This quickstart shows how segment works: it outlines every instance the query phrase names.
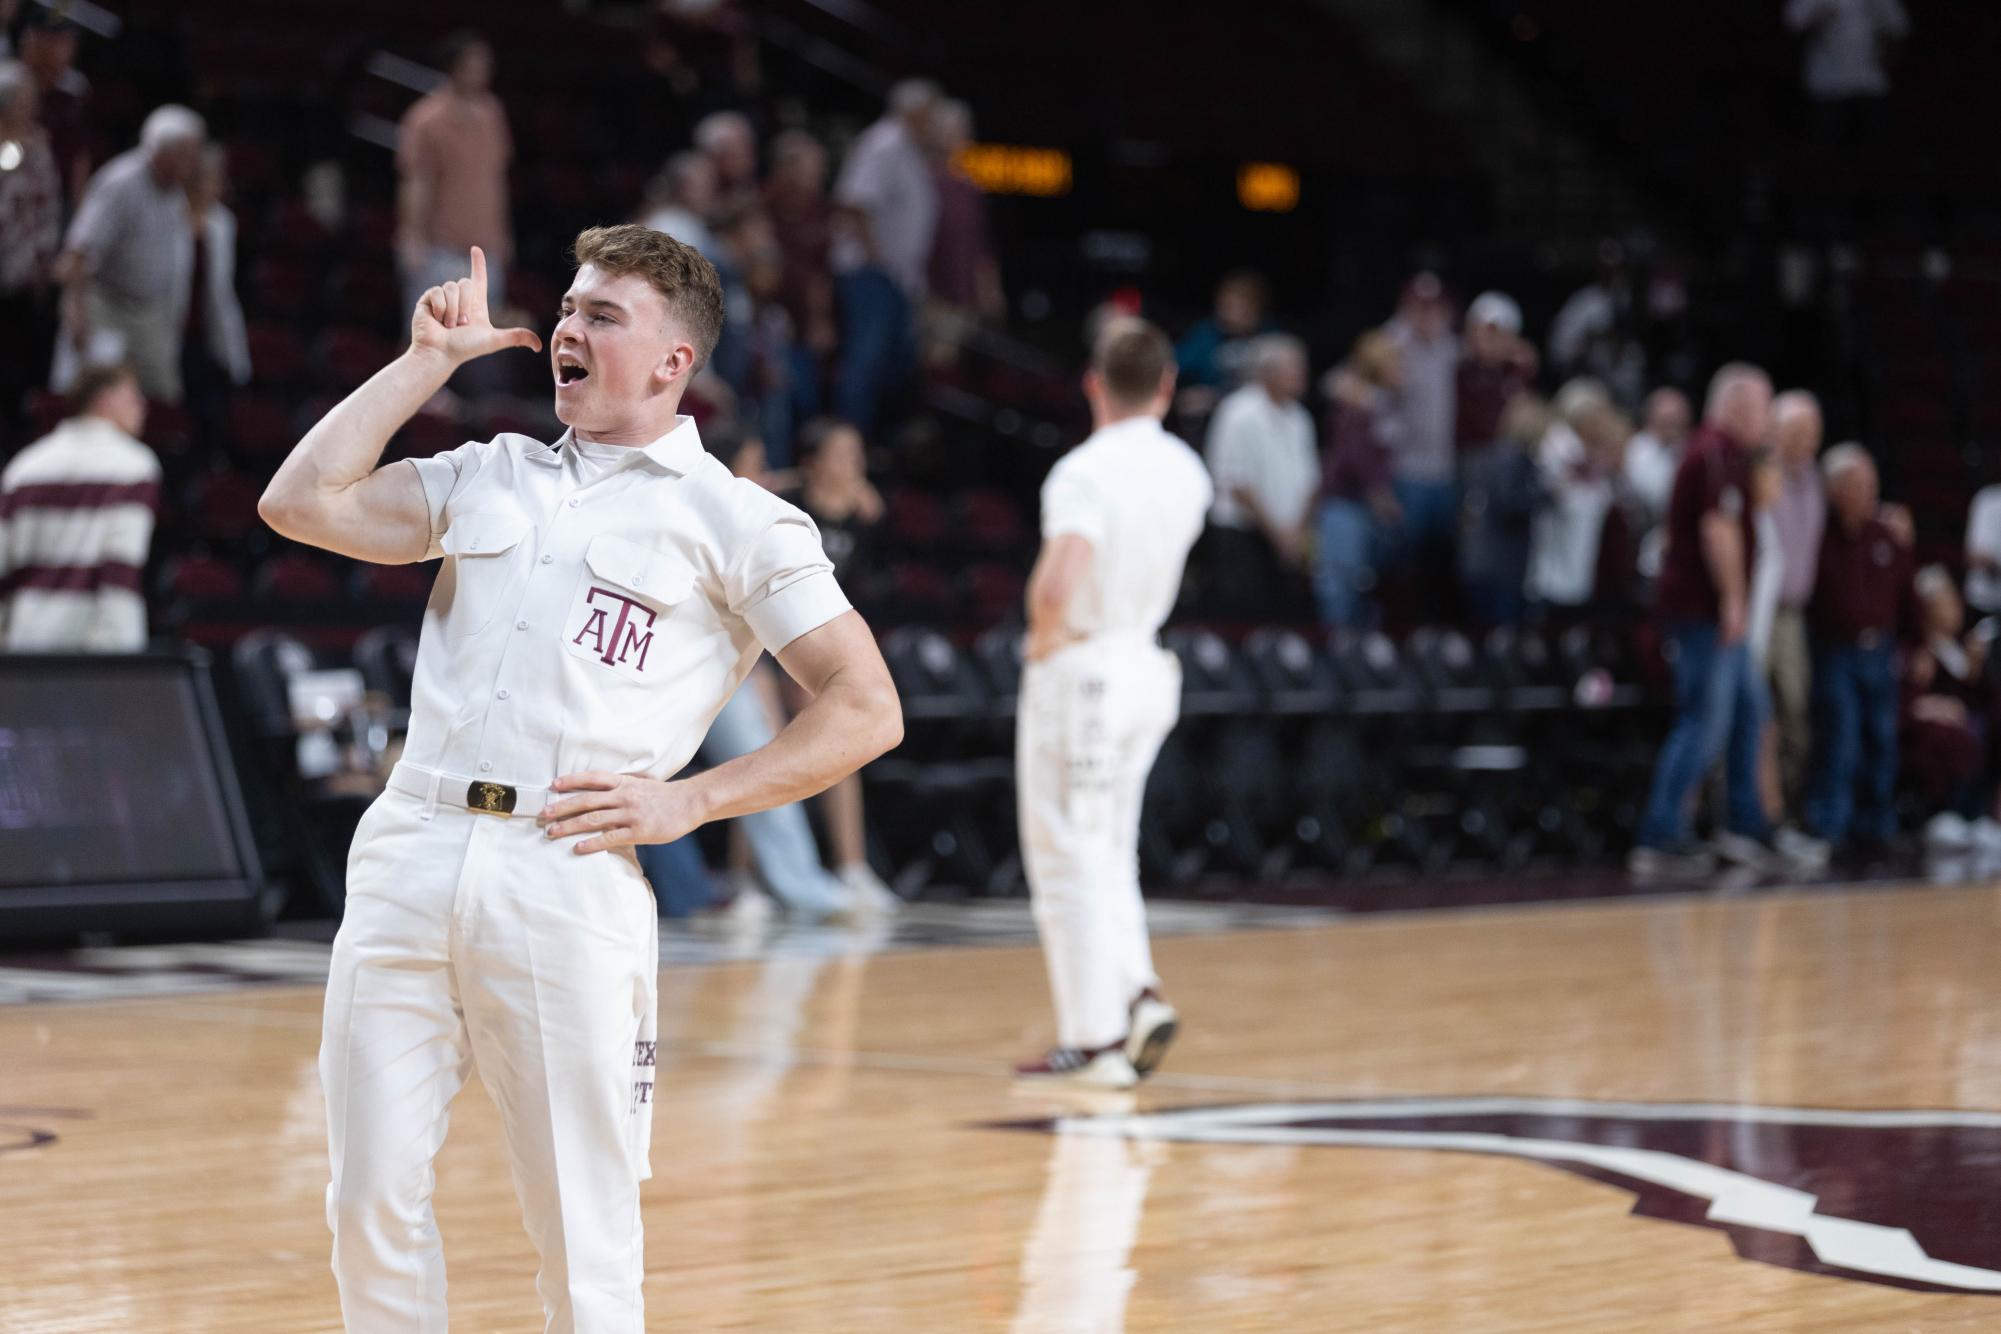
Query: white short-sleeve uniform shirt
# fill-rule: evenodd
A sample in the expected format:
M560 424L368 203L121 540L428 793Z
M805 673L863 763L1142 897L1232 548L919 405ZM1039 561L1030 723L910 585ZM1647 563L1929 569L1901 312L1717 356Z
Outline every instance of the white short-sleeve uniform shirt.
M578 444L569 432L552 446L512 434L412 462L423 481L433 533L429 554L444 560L423 620L404 761L455 776L537 786L565 773L598 770L666 779L689 762L714 717L764 650L776 651L849 609L810 518L753 483L736 477L703 450L693 421L683 416L669 434L643 448Z
M1084 583L1069 603L1068 628L1081 636L1157 632L1174 606L1188 552L1199 536L1214 495L1209 473L1195 451L1150 416L1122 420L1098 431L1058 462L1045 481L1041 495L1043 537L1077 534L1091 543L1093 554Z

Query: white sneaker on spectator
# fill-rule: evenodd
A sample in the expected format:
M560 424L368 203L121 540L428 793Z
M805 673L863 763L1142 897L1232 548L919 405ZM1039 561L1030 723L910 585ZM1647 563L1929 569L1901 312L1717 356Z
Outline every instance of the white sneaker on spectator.
M760 927L770 922L777 912L775 901L761 886L754 874L736 872L728 875L728 882L733 892L725 911L731 923L741 928Z
M1975 826L1954 812L1946 811L1933 816L1925 825L1924 836L1927 847L1941 852L1964 850L1973 846L1976 837Z
M1972 849L1986 856L2001 856L2001 824L1988 817L1982 817L1969 825L1969 839Z
M1803 871L1822 871L1831 863L1832 847L1824 840L1818 839L1791 825L1786 825L1775 829L1772 842L1773 848L1796 869Z
M1721 861L1763 873L1776 873L1788 868L1787 864L1777 849L1768 842L1729 830L1720 830L1711 837L1709 845Z
M1658 848L1646 845L1636 845L1629 854L1627 864L1629 873L1640 879L1699 879L1715 871L1716 858L1709 850L1691 843L1678 848Z
M836 873L836 877L846 890L849 898L848 911L860 914L892 914L903 906L903 900L880 879L866 862L856 862L841 867Z

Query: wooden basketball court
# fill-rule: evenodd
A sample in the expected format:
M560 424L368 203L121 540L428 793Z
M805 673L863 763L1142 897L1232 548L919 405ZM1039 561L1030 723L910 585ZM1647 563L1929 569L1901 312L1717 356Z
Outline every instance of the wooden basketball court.
M1165 936L1156 952L1187 1026L1165 1070L1133 1099L1034 1099L1013 1092L1006 1065L1049 1037L1042 963L1031 945L975 943L886 952L793 951L663 968L653 1180L646 1185L649 1327L667 1330L1853 1330L1993 1328L2001 1309L2001 897L1991 890L1911 887L1694 897L1365 918ZM321 994L309 985L0 1006L0 1195L9 1259L0 1272L0 1330L282 1333L339 1329L322 1206L326 1152L315 1055ZM490 1106L474 1081L458 1104L438 1179L456 1331L540 1330L533 1272ZM1890 1108L1941 1116L1859 1116Z

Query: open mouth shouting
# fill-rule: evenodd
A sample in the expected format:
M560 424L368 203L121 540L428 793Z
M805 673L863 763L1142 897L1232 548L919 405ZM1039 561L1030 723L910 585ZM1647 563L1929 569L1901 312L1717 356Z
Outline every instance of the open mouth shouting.
M590 371L575 354L565 350L556 352L556 380L559 389L576 386L589 378Z

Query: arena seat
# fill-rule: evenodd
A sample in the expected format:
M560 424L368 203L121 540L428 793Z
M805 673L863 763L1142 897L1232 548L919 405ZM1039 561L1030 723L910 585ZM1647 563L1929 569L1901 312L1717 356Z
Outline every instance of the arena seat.
M243 600L245 586L242 574L233 563L202 552L188 552L168 559L162 566L158 584L161 597L182 611L235 604Z
M965 720L984 716L986 706L986 687L973 663L945 635L929 629L905 627L891 632L882 643L884 657L902 700L906 721Z
M258 735L267 738L290 738L295 732L288 684L293 678L318 667L313 652L297 638L280 630L268 628L253 631L238 641L230 653L237 687Z
M1018 625L1003 624L990 627L974 642L974 657L985 677L990 714L997 718L1012 718L1015 714L1022 667L1022 632Z
M283 387L294 385L303 377L305 366L304 347L294 330L283 324L267 321L250 322L246 330L246 338L255 382L261 385Z
M297 442L290 413L279 396L250 389L236 391L230 401L228 415L229 444L232 455L264 472L273 471Z
M381 565L368 562L358 562L348 584L350 599L360 605L379 605L387 607L421 607L428 601L436 574L436 564Z
M264 530L256 509L263 488L242 474L217 468L199 477L189 486L184 503L192 536L203 541L240 547L251 543L249 539L262 537Z
M1420 698L1418 682L1407 667L1394 641L1380 631L1358 631L1336 628L1327 637L1328 659L1338 680L1348 709L1359 714L1408 713L1416 708Z
M368 689L386 695L399 708L409 708L418 643L417 635L404 626L381 626L367 632L356 642L352 655L353 664L359 670Z
M1180 660L1182 671L1182 713L1184 717L1220 716L1241 717L1255 714L1260 701L1257 683L1246 664L1222 637L1209 631L1179 629L1166 632L1164 644Z
M1244 659L1271 712L1287 716L1324 714L1335 708L1339 697L1339 682L1329 661L1304 634L1291 628L1264 627L1253 632L1244 643Z
M294 610L322 607L342 602L341 578L325 559L297 552L270 557L259 565L253 575L251 588L254 599L260 603L281 605Z

